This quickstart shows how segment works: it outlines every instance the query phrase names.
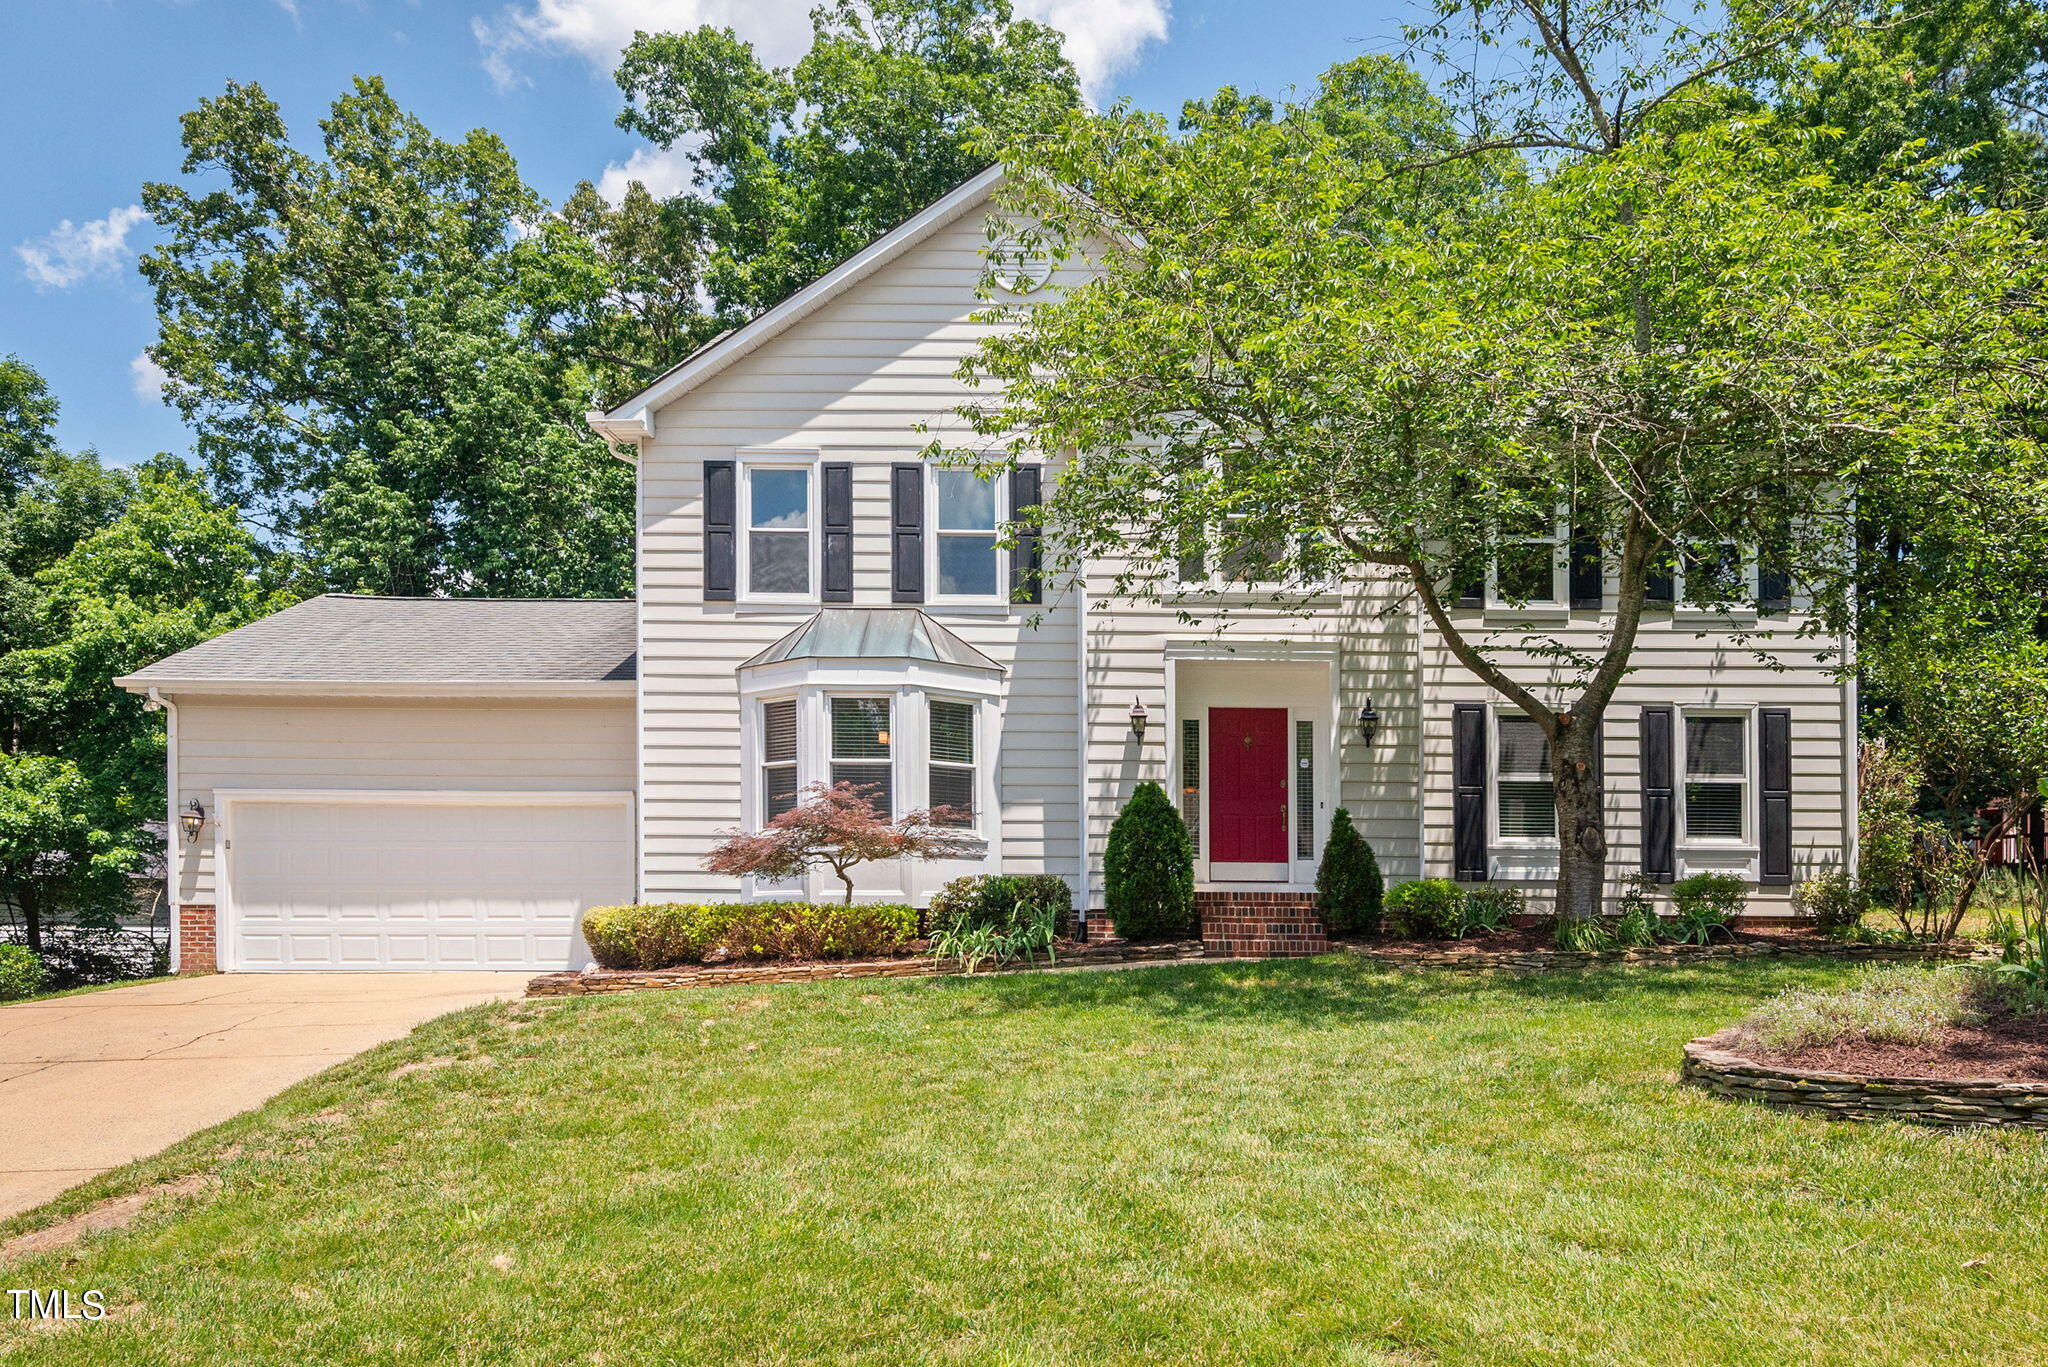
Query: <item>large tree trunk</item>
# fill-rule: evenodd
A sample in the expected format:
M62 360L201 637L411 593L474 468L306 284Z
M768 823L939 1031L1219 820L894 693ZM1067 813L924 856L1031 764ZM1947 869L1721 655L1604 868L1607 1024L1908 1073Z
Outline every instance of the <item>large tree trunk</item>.
M1607 850L1598 762L1594 752L1595 724L1575 714L1560 715L1557 737L1551 748L1560 859L1555 911L1559 918L1590 919L1602 911L1606 876Z
M31 952L40 956L43 945L43 920L36 894L24 887L18 895L18 908L22 917L26 946Z

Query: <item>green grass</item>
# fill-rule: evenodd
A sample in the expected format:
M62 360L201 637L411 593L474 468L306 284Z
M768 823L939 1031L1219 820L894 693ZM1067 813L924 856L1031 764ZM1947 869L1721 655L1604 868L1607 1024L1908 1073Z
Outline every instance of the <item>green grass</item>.
M0 1322L0 1359L33 1363L568 1363L1410 1364L2039 1363L2048 1353L2048 1307L2037 1287L2048 1227L2037 1138L1828 1125L1718 1101L1674 1085L1681 1042L1732 1022L1780 987L1843 982L1848 969L1818 962L1717 963L1519 979L1396 973L1336 957L1306 962L655 994L464 1011L296 1088L269 1106L65 1199L64 1209L154 1180L211 1170L218 1188L74 1249L0 1271L0 1285L105 1290L119 1317L51 1332ZM393 1076L401 1063L460 1060Z

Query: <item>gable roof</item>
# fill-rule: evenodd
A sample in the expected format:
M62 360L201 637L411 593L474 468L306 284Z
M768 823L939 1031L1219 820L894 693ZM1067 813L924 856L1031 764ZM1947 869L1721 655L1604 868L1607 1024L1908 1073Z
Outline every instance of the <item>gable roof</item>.
M636 675L636 620L633 600L402 598L330 594L312 598L164 659L115 681L131 691L313 692L339 686L345 691L472 694L630 691Z
M972 669L1003 672L999 665L922 612L912 609L830 609L822 610L741 665L741 670L799 659L920 660Z
M585 415L590 427L609 440L628 441L653 434L655 412L719 373L853 285L861 281L987 201L1004 176L1002 165L991 165L818 278L742 326L712 339L636 394L610 409Z

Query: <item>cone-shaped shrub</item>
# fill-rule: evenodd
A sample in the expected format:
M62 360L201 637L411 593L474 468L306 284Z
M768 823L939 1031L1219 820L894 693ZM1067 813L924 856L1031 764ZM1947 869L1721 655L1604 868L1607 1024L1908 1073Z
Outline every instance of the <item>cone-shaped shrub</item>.
M1170 938L1194 932L1193 845L1181 816L1156 782L1143 782L1137 788L1111 827L1104 858L1105 908L1119 936L1134 940Z
M1315 880L1318 910L1328 933L1335 936L1372 934L1378 931L1382 913L1384 881L1372 848L1356 830L1346 809L1338 808L1334 814Z

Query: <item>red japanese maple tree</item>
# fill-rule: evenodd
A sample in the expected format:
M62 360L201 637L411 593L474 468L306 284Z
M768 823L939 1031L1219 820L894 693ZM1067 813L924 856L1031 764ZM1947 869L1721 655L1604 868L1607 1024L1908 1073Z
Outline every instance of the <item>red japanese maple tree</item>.
M849 870L858 864L896 858L935 859L977 856L982 848L980 840L946 824L963 818L961 810L944 806L916 810L892 821L882 819L861 787L845 782L832 785L812 784L805 789L799 803L756 832L728 831L705 859L706 869L721 874L779 879L797 876L817 866L831 867L846 889L846 903L851 904L854 889Z

